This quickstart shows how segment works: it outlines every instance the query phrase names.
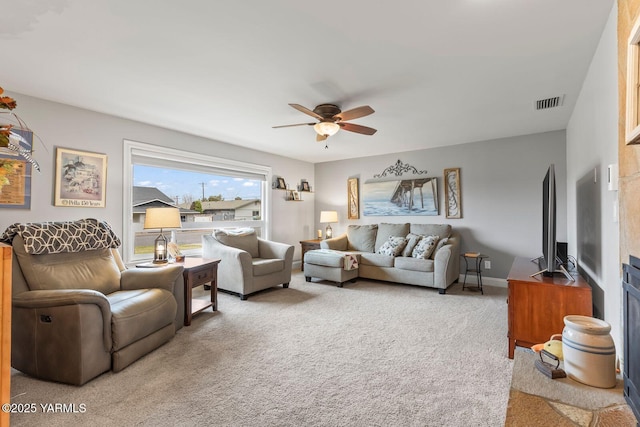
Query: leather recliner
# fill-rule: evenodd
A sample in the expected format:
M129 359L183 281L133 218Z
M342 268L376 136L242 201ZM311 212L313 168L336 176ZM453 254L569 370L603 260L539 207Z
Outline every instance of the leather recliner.
M113 248L42 254L27 253L23 236L17 235L12 240L13 253L12 308L12 367L36 378L77 385L81 385L110 369L117 372L170 340L182 325L184 313L183 267L178 265L151 269L126 269L117 250Z

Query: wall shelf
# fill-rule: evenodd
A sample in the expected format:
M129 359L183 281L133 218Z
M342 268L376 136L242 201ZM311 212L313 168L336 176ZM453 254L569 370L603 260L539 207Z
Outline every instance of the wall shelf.
M303 193L313 193L310 188L306 180L301 181L300 185L296 185L296 189L290 189L288 184L286 184L284 178L276 177L272 189L275 190L286 191L285 200L288 201L303 201L302 196ZM282 186L286 186L288 188L283 188ZM306 187L307 189L303 189Z
M284 189L280 188L277 188L273 190L277 190L284 191L286 192L285 196L285 200L288 201L298 201L296 202L304 201L301 196L301 192L297 190ZM296 193L297 195L298 198L296 198Z

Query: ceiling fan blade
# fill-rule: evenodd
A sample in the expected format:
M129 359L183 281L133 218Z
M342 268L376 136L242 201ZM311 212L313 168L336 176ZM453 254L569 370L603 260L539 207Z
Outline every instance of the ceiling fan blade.
M297 104L292 104L290 103L289 105L297 110L313 117L319 120L323 120L325 118L311 110L301 105Z
M283 125L276 126L272 126L272 128L279 128L290 127L308 125L314 125L317 123L301 123L297 124Z
M343 121L347 121L355 119L369 115L375 112L371 107L367 105L368 106L363 106L348 110L340 113L333 117L338 118Z
M378 130L368 127L351 123L338 122L339 126L344 130L353 132L367 135L371 135L375 134Z
M317 142L320 142L325 140L329 137L326 135L317 134L316 139Z

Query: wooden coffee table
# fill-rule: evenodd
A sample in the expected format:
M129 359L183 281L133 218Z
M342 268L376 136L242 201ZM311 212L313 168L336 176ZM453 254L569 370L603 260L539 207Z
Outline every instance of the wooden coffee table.
M217 311L217 269L221 259L193 258L187 257L184 262L180 263L184 266L183 276L184 280L184 302L185 306L184 319L184 325L189 327L193 316L211 306L213 311ZM192 294L192 288L210 283L210 301L197 299L193 299Z

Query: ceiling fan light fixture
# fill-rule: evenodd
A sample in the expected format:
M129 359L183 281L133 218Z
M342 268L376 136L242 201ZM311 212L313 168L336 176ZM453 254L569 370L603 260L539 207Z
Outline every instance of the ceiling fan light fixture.
M320 135L327 136L331 136L338 132L340 126L333 122L320 122L314 125L314 130Z

